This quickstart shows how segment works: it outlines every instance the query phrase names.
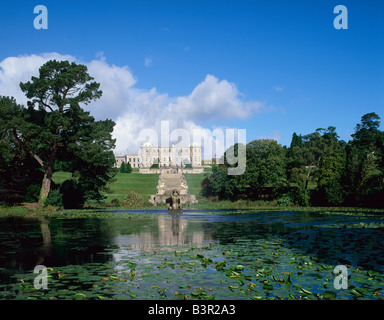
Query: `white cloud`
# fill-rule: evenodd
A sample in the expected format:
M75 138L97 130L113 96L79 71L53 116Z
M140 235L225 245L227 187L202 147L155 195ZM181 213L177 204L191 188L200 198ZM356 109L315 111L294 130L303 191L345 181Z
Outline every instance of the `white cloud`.
M20 82L26 82L30 80L32 76L38 76L39 67L49 60L53 59L74 61L75 60L72 56L66 55L61 55L57 53L46 53L39 55L24 55L16 57L9 57L0 62L0 95L7 96L13 96L20 104L26 104L27 99L19 86Z
M100 60L94 60L87 64L88 72L95 80L93 80L100 83L100 88L103 92L101 99L89 105L89 110L96 119L102 119L106 118L115 119L123 113L133 108L129 104L130 101L131 89L135 84L136 80L132 73L127 66L119 67L107 64L104 58ZM84 107L88 109L88 106Z
M245 101L234 83L219 79L212 75L207 75L205 79L194 88L189 95L185 96L170 97L167 93L159 93L156 88L148 89L137 88L137 80L128 66L117 66L108 64L106 60L102 54L90 62L84 62L70 55L62 55L58 53L45 53L38 55L26 55L7 58L0 62L0 95L14 96L19 103L25 104L27 100L19 87L19 83L29 81L32 76L38 76L38 68L49 60L68 60L87 65L89 74L100 84L104 95L98 100L85 107L98 120L109 118L116 122L113 136L117 139L115 152L123 154L128 148L131 153L137 152L140 144L138 137L141 129L153 129L160 134L161 120L169 120L171 131L177 128L184 129L191 133L196 128L205 129L204 133L207 137L213 133L203 125L208 122L234 118L245 119L255 113L265 110L264 104L257 101ZM145 62L151 64L150 60Z
M86 64L88 68L88 72L95 80L100 83L100 88L103 92L102 98L86 107L96 119L112 118L113 119L117 117L123 112L129 109L128 104L130 100L130 90L136 82L136 80L127 66L119 67L107 64L104 57L101 55L98 60L93 60ZM69 55L63 55L56 53L45 53L40 55L26 55L15 57L9 57L0 62L0 95L15 97L18 103L26 104L27 99L19 86L20 82L25 82L30 81L32 76L38 76L38 71L41 66L48 61L55 59L59 61L66 60L79 63L84 63Z
M236 118L245 119L251 115L252 113L261 111L263 104L255 101L247 102L240 99L241 94L239 92L235 84L231 83L226 80L219 81L214 75L207 75L204 81L197 85L190 95L176 98L176 102L169 104L169 110L176 113L183 118L196 120L201 122L215 120Z

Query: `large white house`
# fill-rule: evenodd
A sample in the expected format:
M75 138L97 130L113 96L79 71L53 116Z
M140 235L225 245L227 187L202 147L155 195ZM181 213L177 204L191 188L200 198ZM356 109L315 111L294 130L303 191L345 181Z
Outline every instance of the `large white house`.
M200 145L196 144L192 144L188 147L180 147L172 145L171 147L155 147L149 143L143 143L140 148L139 154L130 154L128 151L126 155L120 156L115 156L117 168L121 166L122 162L129 163L132 168L149 168L154 164L159 164L159 167L185 167L185 165L189 164L193 167L201 167L202 163L202 149Z

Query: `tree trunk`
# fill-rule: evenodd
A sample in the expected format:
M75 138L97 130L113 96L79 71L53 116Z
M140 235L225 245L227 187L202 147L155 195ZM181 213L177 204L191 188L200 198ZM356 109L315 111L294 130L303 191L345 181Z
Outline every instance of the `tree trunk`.
M306 178L305 189L306 191L308 188L308 186L309 180L313 166L315 166L319 167L319 164L321 160L321 156L319 156L318 160L317 158L317 162L316 164L312 166L310 164L309 169L309 171Z
M44 203L50 191L51 183L54 169L56 154L58 147L56 143L52 148L52 149L51 153L49 157L49 161L47 167L45 168L45 172L42 184L42 186L39 198L39 203L40 205L44 205Z
M51 182L52 178L52 170L49 168L44 175L42 186L40 193L39 200L39 204L44 205L44 203L50 191Z
M306 178L305 186L305 190L309 189L308 188L308 186L310 175L312 170L312 166L310 166L309 169L309 171Z

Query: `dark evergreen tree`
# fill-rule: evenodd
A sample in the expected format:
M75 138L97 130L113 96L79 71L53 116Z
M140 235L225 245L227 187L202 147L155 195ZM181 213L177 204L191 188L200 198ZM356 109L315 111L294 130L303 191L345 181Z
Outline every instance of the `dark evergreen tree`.
M123 161L120 166L120 170L119 168L120 173L126 173L127 172L126 169L126 165L124 161Z
M347 159L345 179L348 201L350 205L355 205L373 207L383 207L384 185L384 133L379 130L380 124L380 117L375 113L368 113L361 117L361 123L356 125L354 134L352 135L353 139L348 143L347 150Z
M132 167L130 163L128 162L126 165L126 173L132 173Z
M30 82L19 84L22 90L30 100L27 108L17 105L15 101L3 97L0 118L0 132L9 138L14 149L27 155L34 160L43 174L39 202L43 205L51 189L52 177L57 165L65 164L66 170L73 173L72 178L77 191L82 192L83 199L87 200L91 199L99 200L103 198L101 190L113 176L115 172L114 166L115 160L112 150L115 142L111 135L115 123L111 120L97 121L81 108L80 104L87 104L101 97L98 83L92 82L93 78L88 75L86 66L80 65L66 61L49 61L39 69L39 77L33 77Z

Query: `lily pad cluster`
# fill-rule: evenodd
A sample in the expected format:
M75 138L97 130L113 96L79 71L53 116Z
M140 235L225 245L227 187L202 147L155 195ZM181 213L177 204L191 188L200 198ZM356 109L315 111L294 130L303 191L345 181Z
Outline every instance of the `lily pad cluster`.
M102 250L89 251L87 260L75 262L80 255L74 255L67 265L52 265L48 267L48 286L47 290L34 288L35 273L31 270L6 275L9 279L0 284L0 299L39 300L123 300L140 299L215 300L230 299L253 300L310 300L355 299L380 300L384 298L384 252L382 248L383 235L382 230L383 223L380 217L359 216L355 217L338 215L299 216L288 213L270 213L260 216L256 213L233 218L228 215L216 223L211 218L204 226L204 230L212 236L201 242L176 245L155 244L138 248L127 244L113 245L104 238L106 244ZM86 252L96 236L103 233L94 231L89 238L81 241L86 235L83 231L90 230L97 219L87 220L64 220L51 226L52 240L58 250L70 243L65 237L80 240L70 247L73 252ZM120 234L130 234L135 226L147 230L147 234L157 232L151 223L153 217L137 217L139 223L133 224L135 217L103 223L104 229L111 233L116 227ZM336 275L333 270L338 264L347 267L347 289L336 289L335 284ZM9 244L4 237L2 254L15 255L14 238L9 238ZM31 243L31 239L40 239L40 227L29 232L23 244ZM79 229L78 221L85 224ZM5 276L6 269L0 271ZM18 242L23 239L18 235Z
M0 294L1 299L48 299L52 300L69 299L91 300L100 299L166 299L201 300L226 299L269 300L283 299L298 300L329 299L383 299L384 276L380 272L348 266L348 290L338 290L334 289L334 280L336 276L333 272L334 266L322 263L318 258L298 252L285 246L283 241L270 237L246 244L223 244L215 243L207 247L185 246L175 246L139 253L124 249L118 250L119 259L105 263L90 263L82 265L72 265L54 268L49 268L48 290L36 290L33 285L33 280L36 275L32 273L16 275L14 284L3 289Z

